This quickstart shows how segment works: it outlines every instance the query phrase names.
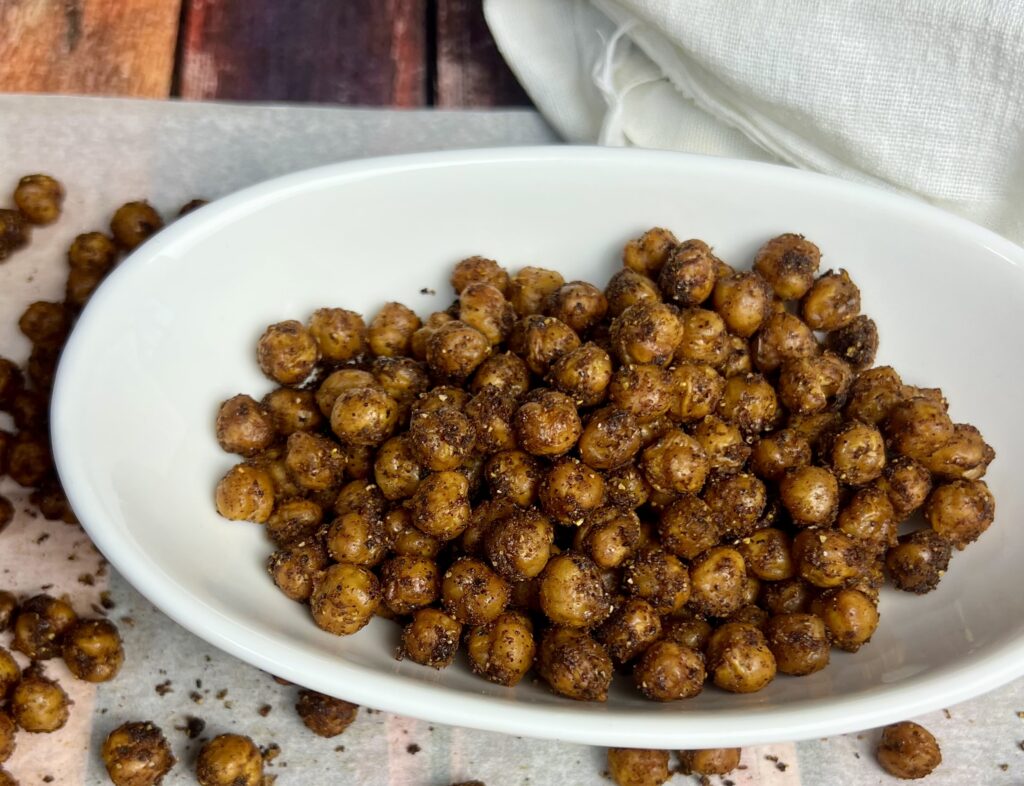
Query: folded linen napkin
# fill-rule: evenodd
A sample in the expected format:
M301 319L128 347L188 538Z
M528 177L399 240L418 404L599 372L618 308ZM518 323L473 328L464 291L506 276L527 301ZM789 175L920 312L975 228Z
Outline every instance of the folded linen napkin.
M486 19L504 56L547 119L570 141L649 147L784 162L799 167L904 190L985 225L1018 242L1024 242L1024 3L1016 0L564 0L485 0Z

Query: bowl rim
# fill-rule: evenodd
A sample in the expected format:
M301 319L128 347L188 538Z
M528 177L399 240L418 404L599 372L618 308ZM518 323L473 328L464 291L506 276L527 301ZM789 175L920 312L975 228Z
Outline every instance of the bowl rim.
M459 692L425 681L400 679L357 664L304 653L205 606L132 540L119 538L116 527L108 525L99 497L83 475L88 446L76 440L75 380L88 373L87 338L103 321L107 302L116 298L125 284L155 266L177 245L189 246L243 214L303 190L413 170L515 163L553 165L561 163L664 163L703 172L736 173L797 183L890 207L905 218L943 226L942 232L963 236L1017 267L1024 267L1024 250L998 234L915 198L873 186L775 164L667 151L550 145L429 152L350 160L284 175L241 189L173 222L131 254L131 265L119 264L85 308L63 352L56 375L51 408L51 436L56 467L70 501L94 544L133 587L179 625L224 651L270 673L312 689L383 710L450 725L579 743L625 747L686 747L743 746L834 735L871 728L949 706L994 689L1024 674L1024 635L990 647L986 653L855 697L817 699L795 708L763 707L707 711L665 712L663 707L619 713L599 704L541 704L495 701L494 696Z

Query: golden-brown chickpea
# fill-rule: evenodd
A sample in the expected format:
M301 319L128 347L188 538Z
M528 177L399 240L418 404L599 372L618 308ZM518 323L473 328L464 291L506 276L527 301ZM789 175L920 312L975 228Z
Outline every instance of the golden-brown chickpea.
M12 592L5 590L0 590L0 632L6 631L15 618L18 607L17 597ZM4 691L0 688L0 695Z
M788 470L804 466L810 463L812 455L810 445L804 437L793 429L784 429L764 436L754 444L750 459L750 468L753 473L764 480L778 482Z
M257 347L257 358L261 369L265 375L283 385L297 385L307 379L314 369L320 357L318 345L309 331L297 320L289 320L269 326L259 340Z
M532 666L536 650L532 624L526 615L513 611L506 611L491 622L475 628L467 634L466 643L467 653L473 672L489 681L510 687L516 685Z
M298 602L307 602L311 596L316 578L327 566L329 561L325 547L316 539L309 537L288 544L271 554L267 560L267 570L275 584L287 597Z
M745 602L745 581L747 577L745 562L741 553L735 549L727 546L715 546L695 557L690 569L691 590L690 599L690 607L697 614L719 617L725 617L739 609Z
M614 318L631 306L641 302L657 302L661 300L661 295L656 283L652 278L627 268L616 273L609 281L604 293L608 304L608 315Z
M14 420L15 427L22 431L36 433L46 431L49 421L49 398L40 392L32 390L25 390L20 388L21 377L20 372L17 376L18 387L5 405L6 410L10 413ZM28 438L27 434L19 434L18 438Z
M9 255L28 243L30 231L30 226L20 211L15 209L0 208L0 262L7 259Z
M554 529L549 519L535 510L516 510L492 522L486 530L483 540L483 550L497 573L511 582L517 582L532 578L540 574L548 563L554 538Z
M489 387L498 389L517 399L529 391L530 385L530 375L525 363L520 357L510 352L489 356L475 371L471 380L470 389L473 393L478 393Z
M660 786L669 780L671 776L669 768L669 751L660 750L611 748L608 751L608 774L617 786Z
M522 405L517 411L514 417L517 438L521 447L530 454L541 456L557 456L568 452L576 443L582 432L582 427L577 410L571 399L561 393L550 391L544 391Z
M539 600L542 611L554 624L582 628L594 626L603 621L611 612L610 598L603 584L599 568L590 558L583 554L574 552L567 552L551 558L540 575Z
M830 467L838 480L845 484L856 486L865 485L881 475L886 462L885 445L881 434L874 425L856 421L848 421L838 428L825 433L819 447L819 454L824 463Z
M860 315L842 327L829 333L826 338L826 346L856 369L865 369L871 366L874 361L879 342L878 330L875 321L864 315Z
M621 466L631 461L641 448L641 433L636 419L630 412L612 406L595 411L588 420L579 440L579 454L585 464L596 469L605 470Z
M791 556L792 545L789 536L781 530L769 527L757 531L742 540L736 547L744 559L746 570L758 579L774 582L792 578L797 571Z
M614 353L622 364L651 364L666 366L671 360L683 336L682 329L675 309L663 303L642 302L628 308L612 321L610 336Z
M798 317L787 312L773 313L768 317L754 338L752 358L755 365L762 373L770 374L775 371L786 361L816 355L821 349L810 328Z
M722 318L730 332L744 338L752 336L761 326L769 316L771 300L771 290L767 282L756 272L734 274L717 280L714 287L712 302L715 310Z
M488 456L500 451L514 449L517 445L512 421L517 407L516 399L507 393L495 388L487 388L473 397L465 406L464 416L475 433L474 449L477 453Z
M669 260L678 243L677 239L671 231L660 227L655 227L646 231L638 238L630 240L624 247L622 256L624 268L646 276L656 277Z
M124 204L116 210L111 220L110 227L112 235L119 245L129 251L133 250L162 228L164 224L163 220L157 211L146 201L136 201Z
M830 270L817 279L801 300L800 307L802 319L814 330L825 331L836 330L850 323L860 312L860 292L845 270L841 269L837 272Z
M82 309L105 278L104 274L100 273L72 268L68 274L65 289L65 302L70 306L76 309ZM0 240L0 252L2 252L2 240Z
M661 614L673 613L683 607L691 597L692 586L688 569L678 558L660 548L647 547L641 549L634 558L626 564L623 579L623 589L631 596L645 600Z
M561 523L579 526L589 511L595 510L604 504L604 480L600 474L576 459L567 458L556 461L540 484L539 499L542 507L546 513Z
M877 487L887 494L897 521L903 521L924 504L932 488L931 476L926 468L912 459L904 457L897 457L887 465L882 475L876 482Z
M612 377L609 387L609 394L612 404L623 410L630 412L641 423L655 420L668 412L673 400L673 389L669 373L660 366L649 364L621 366Z
M299 390L282 386L265 395L261 405L264 411L269 414L274 428L279 435L286 437L298 431L316 431L322 424L324 419L318 406L315 393L309 390Z
M374 478L384 497L390 501L405 499L413 495L424 474L424 470L419 461L418 453L413 448L410 434L402 434L386 441L377 452L374 465Z
M628 510L635 510L649 500L651 489L642 472L635 464L628 464L606 473L606 500L613 506Z
M767 503L766 490L763 482L750 473L742 472L728 475L715 474L710 477L704 489L703 498L715 517L723 534L733 537L746 537L757 528Z
M443 576L441 591L442 605L446 613L463 624L472 625L483 625L496 619L507 606L510 594L509 584L481 560L467 557L458 558Z
M541 640L536 664L537 672L557 694L581 701L605 701L613 674L612 661L604 648L584 631L575 628L554 626L547 630Z
M612 614L595 632L595 636L604 646L614 661L621 664L632 660L661 637L661 619L657 611L643 599L631 598L617 607Z
M273 511L275 496L275 484L266 469L248 464L239 464L229 470L219 482L216 488L215 498L218 514L230 520L244 520L259 523L265 523Z
M833 353L826 351L819 355L790 359L782 364L778 384L779 398L789 411L799 414L812 414L821 412L843 400L852 383L852 370L846 362Z
M419 556L433 558L437 556L443 545L440 540L424 533L413 525L411 515L407 509L399 507L394 507L384 516L384 522L387 540L391 543L392 552L396 555Z
M672 641L702 653L713 628L707 621L700 617L686 618L671 617L663 624L663 638L668 641Z
M682 332L682 339L676 348L675 357L676 361L707 365L717 369L721 368L729 353L729 337L725 322L719 314L711 310L699 308L686 308L679 313L679 321Z
M977 428L969 424L955 424L953 437L950 441L940 447L921 462L935 476L944 480L977 480L984 476L988 466L995 457L995 450L986 443Z
M709 506L700 498L691 494L684 494L669 504L661 513L658 524L658 534L661 543L669 552L685 559L691 559L718 543L721 537L719 522Z
M603 293L592 284L582 281L573 281L563 285L547 296L544 306L544 313L559 319L580 335L588 331L604 319L608 309L607 301Z
M723 625L712 633L707 643L707 661L709 673L718 687L734 693L752 693L762 689L774 679L777 669L774 656L765 639L764 635L758 628L748 624L731 622Z
M472 451L476 440L476 430L472 421L460 411L451 407L444 407L430 412L418 412L411 418L408 435L410 445L421 466L433 471L455 470L464 463Z
M344 442L357 445L374 446L381 444L393 433L398 423L399 404L379 387L357 387L343 390L338 396L332 409L330 418L332 431Z
M0 356L0 406L8 407L13 401L16 395L23 392L24 378L20 367L12 361Z
M316 577L310 599L310 606L313 618L318 627L335 635L349 635L363 628L372 618L380 603L381 591L377 577L368 569L361 566L341 563L330 566Z
M0 647L0 699L6 699L12 689L20 679L21 675L21 671L15 659L7 649Z
M804 612L810 610L810 605L818 590L797 575L792 578L779 581L772 581L763 583L758 595L758 603L772 614L778 614Z
M895 544L897 523L891 504L885 492L875 487L866 487L856 491L840 512L837 522L837 529L852 539L866 551L871 554L879 554Z
M9 448L7 472L11 478L21 486L29 488L39 486L53 470L53 460L49 445L49 438L43 435L23 431L15 436Z
M490 284L475 282L465 287L459 295L459 320L477 330L486 337L492 346L500 345L508 336L516 319L515 312L500 290Z
M527 267L523 268L510 279L507 297L518 315L522 317L540 313L548 296L559 289L565 282L563 277L555 271L537 267Z
M681 771L686 774L713 775L725 775L736 769L739 765L741 757L741 748L719 748L717 749L706 749L684 750L679 751Z
M717 261L707 244L696 238L679 243L671 252L658 275L659 286L666 299L673 300L683 306L698 306L710 297L714 288L717 275Z
M547 377L553 386L577 402L579 406L591 406L601 403L607 394L612 377L612 361L607 352L593 343L586 343L562 355L551 364Z
M704 659L700 652L673 641L658 641L647 648L634 667L633 678L638 691L647 698L657 701L670 701L694 697L701 692L706 676Z
M847 418L877 425L886 421L894 407L905 399L903 383L896 371L888 366L866 369L859 373L852 383L848 400L844 412Z
M26 338L35 345L52 349L59 347L63 344L71 328L71 314L65 304L42 301L36 301L29 305L18 320L19 329Z
M373 360L370 369L376 384L400 404L403 419L419 396L426 391L431 381L423 364L406 357L378 357Z
M403 630L401 642L401 655L417 663L436 669L446 668L453 661L458 648L462 625L452 617L435 608L421 608L414 613L412 619Z
M338 308L323 308L315 310L309 320L309 332L315 341L324 360L333 363L344 363L355 359L363 355L367 348L367 329L362 316L355 312Z
M856 589L840 588L827 591L811 602L811 611L824 621L834 646L854 653L865 643L869 641L877 627L879 618L876 603L864 593Z
M793 542L793 558L796 563L799 574L812 585L823 588L830 588L843 585L857 577L863 569L866 557L857 542L838 530L828 529L812 529L803 531L796 535Z
M205 743L200 750L196 765L196 777L200 786L261 786L263 782L263 759L259 749L249 737L235 734L222 734Z
M477 330L460 321L454 320L444 324L435 330L428 340L426 348L426 361L432 372L439 378L460 382L468 377L490 354L491 346L487 338Z
M457 471L442 471L428 476L420 482L409 503L413 524L422 531L443 541L447 541L459 536L468 525L471 511L469 501L469 482L465 475Z
M774 388L762 375L758 374L734 375L726 380L716 412L723 420L734 423L745 433L757 433L765 430L775 423L778 411L778 404Z
M785 233L769 240L758 251L754 260L754 269L768 281L777 295L784 300L797 300L804 296L814 283L814 276L820 264L820 251L816 245L799 234Z
M62 657L70 672L78 679L93 683L105 682L114 678L120 670L124 660L124 651L119 631L113 623L105 619L79 620L64 633L62 647Z
M440 596L440 574L436 563L430 558L411 556L394 556L382 564L380 574L384 605L396 614L404 615L434 603Z
M952 547L950 543L938 535L932 529L925 528L899 539L899 543L887 551L885 561L885 567L895 586L900 590L922 594L929 592L935 588L945 573L952 555Z
M838 512L839 498L838 482L834 474L826 468L809 465L805 465L786 472L780 483L780 500L795 524L800 527L826 526L834 521Z
M332 559L336 561L365 566L376 566L383 558L389 545L387 538L387 533L382 520L379 516L360 511L351 511L340 514L326 529L325 544Z
M766 632L767 643L775 658L778 671L785 674L803 676L819 671L828 665L830 657L830 643L825 623L814 614L804 613L784 613L772 617L768 622Z
M673 420L688 423L701 420L715 411L721 398L725 383L723 379L711 366L686 363L682 363L671 368L669 372L669 382L673 393L668 414Z
M366 482L362 480L354 480L341 488L335 499L333 507L335 514L340 515L355 511L379 519L383 517L387 509L387 502L380 490L375 484Z
M410 345L410 351L413 358L419 361L425 361L427 356L427 346L430 339L439 327L454 320L448 312L434 312L428 316L423 326L412 334Z
M63 727L68 720L70 701L66 693L56 680L52 680L46 677L37 665L26 670L10 695L8 709L15 721L22 730L32 733L51 733Z
M581 344L579 337L568 325L555 317L536 315L530 315L518 321L513 327L508 343L509 349L524 360L530 371L540 376L545 375L557 360L579 348ZM594 357L588 356L580 360L586 361L580 370L584 372L598 369L591 369Z
M421 326L420 319L411 309L397 302L390 302L385 304L370 323L366 332L366 341L374 355L380 357L396 357L408 355L410 350L412 336Z
M650 446L643 451L641 464L645 477L655 490L676 493L695 493L701 490L709 469L708 456L699 440L678 429L671 429Z
M285 464L295 482L303 489L313 492L322 492L339 486L343 478L344 464L340 447L333 441L325 437L300 431L289 436L286 449Z
M951 542L960 551L977 539L993 523L995 512L995 500L984 481L958 480L936 486L929 496L924 507L924 515L933 530L940 536Z
M905 721L884 727L876 752L876 757L882 768L892 776L902 779L917 779L927 777L942 761L941 751L935 738L928 730L916 723Z
M176 761L166 737L156 725L150 722L127 722L111 731L104 741L101 750L101 756L108 774L114 786L156 786L173 767Z
M639 519L634 511L610 506L596 511L589 516L583 527L579 528L574 539L574 548L585 553L602 569L617 568L633 555L640 544L641 534L641 527Z
M68 602L45 594L40 594L29 599L21 605L15 618L13 628L12 648L21 652L34 661L52 658L59 655L63 636L77 622L77 615Z
M489 458L484 471L491 494L497 498L507 498L519 506L527 507L535 501L542 476L540 465L535 458L520 450L506 450L495 454Z
M751 452L751 448L745 441L737 426L726 422L713 415L709 415L698 423L693 429L692 436L700 445L707 457L709 470L721 473L735 472L742 468Z
M31 223L37 225L44 225L52 223L60 216L64 194L63 188L57 180L45 174L33 174L21 178L13 194L15 204L23 216Z
M309 690L301 690L294 708L305 726L317 736L331 738L342 734L356 719L359 709L358 705Z
M450 283L459 295L468 286L474 283L483 283L496 287L504 296L509 290L509 276L506 270L493 260L478 256L474 256L462 260L456 264L450 278Z
M470 398L470 394L462 388L450 386L439 386L419 395L411 411L413 418L425 413L433 412L445 408L451 408L462 412Z

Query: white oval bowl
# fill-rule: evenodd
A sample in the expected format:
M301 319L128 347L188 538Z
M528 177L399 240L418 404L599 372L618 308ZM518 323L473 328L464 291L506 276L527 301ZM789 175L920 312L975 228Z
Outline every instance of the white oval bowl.
M987 230L898 195L795 170L755 163L647 151L554 147L429 154L350 162L287 176L234 194L174 223L133 254L96 293L73 333L60 365L52 408L55 457L68 495L92 539L123 575L167 615L218 647L275 675L354 702L447 724L595 744L643 747L737 746L819 736L872 727L965 700L1024 673L1024 526L1024 490L1013 469L1024 466L1024 423L1014 391L1021 378L1024 251ZM441 673L394 657L397 627L379 618L356 636L340 639L315 628L304 608L283 597L262 568L270 547L259 526L222 520L213 510L212 487L234 459L219 450L212 431L218 402L242 390L259 398L273 386L258 371L253 347L266 324L289 318L305 319L317 306L343 306L371 315L386 300L400 300L424 315L452 302L447 280L453 262L472 254L488 255L512 269L538 264L602 285L619 266L622 243L654 224L669 227L681 238L702 237L727 261L746 268L761 242L784 231L802 232L823 249L823 267L846 267L863 290L863 310L877 320L882 338L878 362L894 364L908 382L944 388L955 420L975 423L999 452L987 478L997 498L997 521L978 543L956 555L939 589L923 597L884 591L880 627L870 644L854 655L834 651L830 668L807 678L779 677L763 692L740 696L712 689L685 703L652 704L618 683L604 705L558 698L530 679L510 690L471 676L463 661Z

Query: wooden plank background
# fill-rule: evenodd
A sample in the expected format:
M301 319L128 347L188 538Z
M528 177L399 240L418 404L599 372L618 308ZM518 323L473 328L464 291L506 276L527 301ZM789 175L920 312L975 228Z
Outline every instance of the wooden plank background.
M370 106L421 107L487 107L529 105L529 100L500 56L484 21L480 0L0 0L0 92L37 92L111 95L199 100L291 101Z

